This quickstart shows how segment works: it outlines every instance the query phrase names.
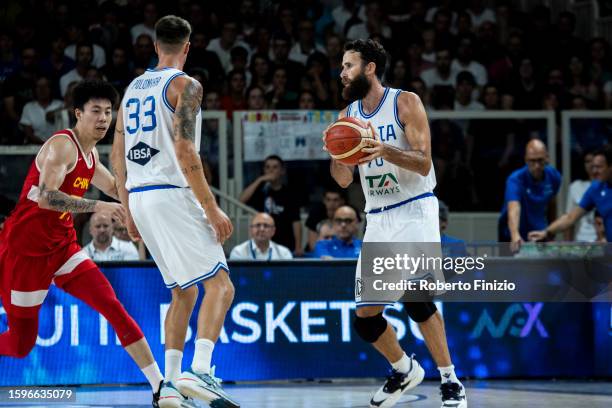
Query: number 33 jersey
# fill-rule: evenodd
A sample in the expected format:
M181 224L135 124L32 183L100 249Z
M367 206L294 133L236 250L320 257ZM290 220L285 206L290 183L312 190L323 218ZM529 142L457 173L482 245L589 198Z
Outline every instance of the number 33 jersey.
M145 73L133 80L126 90L122 101L127 175L126 189L130 190L137 187L152 185L170 185L187 188L188 184L182 172L175 153L174 142L174 118L175 108L167 98L166 92L172 80L186 74L182 71L168 67L159 69L148 69ZM197 111L195 126L195 148L199 150L201 134L201 110Z

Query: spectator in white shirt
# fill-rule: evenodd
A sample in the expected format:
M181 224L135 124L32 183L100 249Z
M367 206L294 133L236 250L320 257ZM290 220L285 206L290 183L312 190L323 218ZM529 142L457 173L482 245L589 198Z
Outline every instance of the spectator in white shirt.
M493 10L489 8L485 8L482 0L470 0L470 5L467 12L471 15L473 27L476 29L483 23L486 22L496 23L496 18L495 14Z
M63 101L52 98L49 78L42 76L37 79L34 92L36 97L34 101L28 102L24 107L19 124L21 125L28 143L42 144L53 134L56 129L53 122L54 116L54 112L63 109Z
M346 23L356 14L360 20L364 21L366 20L365 9L365 5L358 6L357 1L355 0L343 0L342 4L333 9L332 13L332 17L335 23L334 27L334 31L338 34L344 36L345 33Z
M60 78L60 88L61 96L65 97L68 86L73 82L79 82L85 78L88 70L91 67L93 55L93 48L91 44L87 43L80 43L76 48L76 67L72 70L68 72Z
M454 59L450 68L457 72L466 71L470 72L473 76L478 87L482 87L487 83L488 79L487 72L483 65L473 60L473 47L472 38L466 36L459 39L459 44L457 50L457 58Z
M226 73L231 70L231 51L234 46L241 46L250 52L250 48L246 43L237 40L238 26L237 21L229 20L224 22L222 27L221 36L211 40L207 48L207 49L216 53L222 66Z
M263 213L258 213L252 218L249 228L251 238L233 248L229 258L232 260L284 260L293 258L291 251L286 247L270 241L275 232L275 224L274 220L269 214Z
M480 102L472 100L473 91L475 86L475 80L472 74L467 71L462 71L457 76L456 83L456 96L454 104L454 110L461 111L481 111L485 109L483 105Z
M64 55L74 61L78 60L77 49L79 44L86 43L89 41L82 28L75 24L71 24L66 30L70 39L70 44L64 48ZM91 44L92 50L92 57L91 64L97 68L100 68L106 65L106 53L103 47L97 44Z
M578 206L584 194L594 180L595 175L592 169L593 154L589 152L584 155L584 165L585 171L589 180L575 180L570 184L567 196L566 209L566 213L568 213ZM595 226L594 211L591 211L583 217L572 227L565 231L565 239L569 241L589 242L593 242L597 240L597 234Z
M93 240L83 248L91 259L97 262L104 261L119 261L138 260L139 256L138 251L134 245L130 242L121 240L114 236L112 220L109 214L100 212L93 214L90 220L90 225L89 230Z
M149 2L145 4L143 14L144 18L142 23L135 25L131 28L130 32L133 44L135 44L138 37L143 34L149 35L155 41L155 24L158 19L158 16L156 4L153 2Z
M451 63L452 59L450 49L445 48L437 50L436 54L436 66L422 72L421 78L424 82L429 90L436 86L449 86L454 87L456 83L456 77L458 72L452 68Z
M386 39L390 39L392 33L391 29L384 21L383 11L380 4L376 1L371 1L366 6L366 18L365 22L352 25L347 31L346 38L350 40L367 39L376 34L380 35Z
M322 46L315 43L314 32L314 25L312 21L303 18L298 25L298 40L291 49L289 55L289 59L300 63L306 65L309 56L318 51L324 54L326 53L326 49Z

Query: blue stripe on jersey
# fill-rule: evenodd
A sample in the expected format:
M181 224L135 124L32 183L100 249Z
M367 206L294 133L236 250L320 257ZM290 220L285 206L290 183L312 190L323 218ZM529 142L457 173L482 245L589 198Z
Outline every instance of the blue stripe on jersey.
M346 116L349 117L350 117L351 114L352 104L351 102L347 107L347 109Z
M132 193L147 191L154 190L168 189L172 189L183 188L175 185L164 184L162 185L149 185L138 187L133 188L129 191L130 195Z
M409 203L413 201L419 200L424 198L433 196L435 195L431 192L427 192L400 202L382 207L376 208L371 210L366 214L374 214L382 212L402 206Z
M389 88L387 87L386 87L383 95L377 107L371 114L367 115L364 112L362 106L362 100L359 100L358 103L359 112L362 117L366 119L368 119L376 115L383 105L389 92Z
M179 76L185 75L185 73L183 72L178 72L170 77L167 81L162 91L162 97L163 101L167 108L171 110L174 114L175 110L172 106L167 99L166 92L169 85L171 81L175 78Z
M403 91L398 89L394 99L394 114L396 122L401 129L404 130L404 126L401 122L399 117L398 106L398 100L399 96L402 92Z

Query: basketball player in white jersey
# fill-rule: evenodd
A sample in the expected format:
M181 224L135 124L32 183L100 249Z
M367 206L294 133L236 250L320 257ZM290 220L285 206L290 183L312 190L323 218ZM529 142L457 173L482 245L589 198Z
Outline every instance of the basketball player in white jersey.
M186 396L200 399L217 407L240 407L222 389L211 368L211 356L233 298L234 290L221 244L232 234L232 223L218 206L204 176L202 163L197 151L200 141L202 86L181 71L187 58L191 28L187 20L174 16L165 16L157 22L155 48L159 58L157 67L136 78L127 88L117 118L112 158L121 201L128 210L127 230L134 239L142 237L160 270L165 284L172 292L172 301L165 320L165 380L160 392L159 407L175 407L191 405ZM205 294L198 316L197 338L191 368L181 374L182 355L188 324L198 296L198 283L203 283Z
M430 132L425 111L419 97L412 93L383 87L380 80L386 64L386 53L381 45L371 40L357 40L346 44L342 65L341 79L344 86L343 97L353 102L340 112L340 117L349 116L368 122L376 136L362 151L369 154L358 167L366 200L367 226L363 242L440 242L437 198L432 193L436 183L431 156ZM413 357L408 357L399 344L396 334L382 314L385 305L362 302L356 289L356 311L355 330L364 340L371 343L391 364L392 370L385 383L370 400L370 407L392 407L404 392L415 387L423 380L424 370ZM405 302L404 308L411 319L417 322L430 352L440 371L442 380L441 391L443 408L467 408L467 403L464 389L455 374L448 349L442 316L432 302ZM353 181L354 166L349 166L332 159L331 174L344 189ZM360 261L356 273L356 288L360 283Z

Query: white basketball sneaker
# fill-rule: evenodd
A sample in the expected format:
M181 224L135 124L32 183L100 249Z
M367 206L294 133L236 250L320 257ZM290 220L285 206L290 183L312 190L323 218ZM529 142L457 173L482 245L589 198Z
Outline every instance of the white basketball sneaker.
M193 408L198 407L193 400L181 394L175 386L170 382L164 382L161 386L159 393L159 397L158 404L159 408Z
M466 396L465 389L462 384L449 381L440 385L440 392L442 399L442 404L441 408L467 408L467 400Z
M229 396L221 387L221 379L214 377L214 366L209 374L197 374L190 369L182 373L176 382L177 387L181 394L201 400L209 404L211 408L240 408L240 405Z
M385 383L375 394L370 401L370 408L386 408L394 406L404 393L409 390L414 388L422 382L425 374L424 370L415 359L413 354L411 357L411 365L410 369L407 373L403 373L396 370L392 370Z

